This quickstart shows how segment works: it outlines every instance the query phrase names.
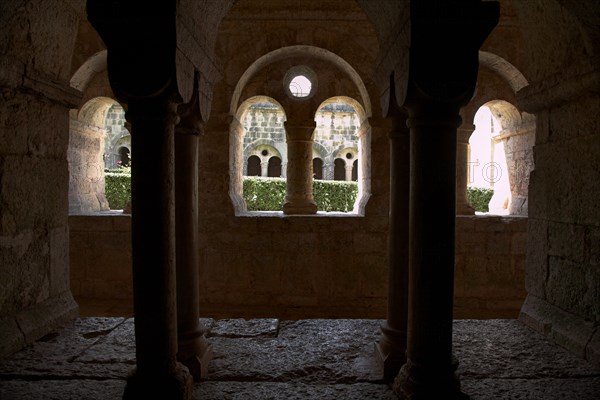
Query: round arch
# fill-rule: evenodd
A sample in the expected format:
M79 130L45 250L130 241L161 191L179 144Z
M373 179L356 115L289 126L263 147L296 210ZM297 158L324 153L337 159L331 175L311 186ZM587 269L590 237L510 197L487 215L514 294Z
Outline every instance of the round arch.
M367 117L372 115L371 101L365 85L357 71L346 61L331 51L319 47L304 45L297 45L280 48L264 55L251 64L242 75L237 83L232 96L230 106L230 115L236 115L242 92L245 87L253 76L260 70L269 64L288 58L300 56L311 57L321 60L328 61L346 73L354 84L359 92L361 97L361 101Z

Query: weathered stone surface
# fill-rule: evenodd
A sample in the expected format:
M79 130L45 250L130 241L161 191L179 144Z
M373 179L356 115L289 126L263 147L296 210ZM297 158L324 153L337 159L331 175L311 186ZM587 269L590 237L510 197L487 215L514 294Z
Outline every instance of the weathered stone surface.
M348 384L315 385L295 382L291 383L241 382L204 382L197 387L196 392L198 398L209 400L235 400L258 399L287 399L304 400L308 399L331 400L345 399L352 400L379 399L384 400L393 400L397 398L388 386L381 384L362 383Z
M108 379L106 380L55 380L21 381L17 380L5 381L0 384L0 397L4 400L56 400L75 399L98 400L112 400L121 398L125 387L125 381Z
M279 321L276 319L253 319L249 320L241 319L226 319L224 320L218 320L212 325L207 333L207 337L241 338L256 337L276 337L279 329Z
M43 376L84 376L97 378L107 376L115 377L113 373L107 373L106 368L119 367L117 362L107 366L85 365L90 358L78 360L82 354L85 355L87 350L94 353L95 349L94 345L101 343L119 326L124 322L124 318L83 318L57 332L50 333L29 347L24 349L10 357L0 361L0 375L8 374L21 376L25 379ZM115 346L117 341L111 340L109 345L100 348L109 352L123 353L123 346ZM124 342L133 342L133 334L132 325L128 325L121 331L126 338ZM100 356L101 361L109 358L111 354ZM117 375L116 377L126 376L126 370L121 376Z
M215 358L211 361L208 379L196 385L196 397L208 400L258 399L394 399L391 389L380 381L381 372L373 353L373 345L380 335L379 320L316 320L282 321L277 332L272 332L276 320L220 320L201 319L204 326L213 326L224 335L230 334L235 337L214 336L209 339L215 351ZM454 322L454 351L460 362L458 373L461 378L463 390L475 400L506 399L556 400L561 399L596 400L600 387L600 370L551 343L516 320L459 320ZM34 345L0 361L0 396L1 400L41 399L72 399L113 400L122 396L127 375L133 368L134 355L133 340L133 320L120 318L84 318L38 341ZM250 337L244 337L244 326L248 328Z
M566 399L593 400L597 399L600 392L600 378L596 377L591 377L584 379L569 378L547 379L543 378L537 379L483 379L479 380L465 379L461 380L461 385L463 392L469 395L471 400L476 400L527 399L535 400L554 399Z
M566 350L550 343L541 335L532 331L516 320L456 320L454 324L454 352L460 362L458 373L463 379L518 379L522 378L531 379L536 379L558 377L562 378L597 377L598 373L591 365Z
M215 337L210 339L215 353L208 376L208 380L244 380L252 378L261 381L289 382L291 381L329 384L336 383L374 382L379 380L378 366L372 355L373 344L379 336L381 320L304 320L295 322L287 321L281 323L278 336L271 338L259 337L255 339L244 338L238 339Z

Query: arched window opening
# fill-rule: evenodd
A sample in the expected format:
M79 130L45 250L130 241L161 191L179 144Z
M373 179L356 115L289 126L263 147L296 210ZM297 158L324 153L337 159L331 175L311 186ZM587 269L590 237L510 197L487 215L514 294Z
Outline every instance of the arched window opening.
M334 162L334 180L339 181L345 181L346 179L346 175L345 162L343 159L337 158Z
M322 180L323 178L323 160L320 158L313 158L313 178L318 180Z
M69 144L67 155L69 166L69 212L73 214L102 211L114 208L110 196L111 182L107 182L105 172L107 157L107 145L110 141L111 127L107 123L114 110L123 108L114 100L108 97L95 97L86 102L79 110L72 110L70 121Z
M231 197L235 204L236 212L243 211L281 211L285 194L287 155L286 137L283 124L286 118L282 108L275 100L267 97L256 97L248 100L240 106L236 118L232 124L231 139L237 149L232 155L231 161L233 174L231 183L232 187ZM243 158L243 168L239 167L238 154Z
M119 147L118 151L119 155L119 159L120 165L125 166L123 167L129 166L130 160L130 152L128 148L126 147Z
M278 156L274 156L269 159L268 164L268 177L274 177L278 178L282 176L282 163L281 158L277 157Z
M321 169L323 173L322 180L327 181L344 181L348 183L335 189L348 193L348 201L354 204L350 211L360 212L362 202L365 196L365 189L369 184L368 178L360 173L360 166L363 162L368 166L368 159L363 159L362 154L369 154L367 137L368 133L368 124L362 125L368 121L360 119L363 114L360 104L350 98L344 97L337 97L324 102L315 115L316 128L314 134L313 159L319 154L323 154ZM344 210L348 209L346 204Z
M497 100L486 103L480 107L474 118L475 129L469 141L469 189L472 205L476 211L502 215L511 214L527 215L527 189L529 174L533 168L533 159L531 149L535 126L532 116L525 113L521 114L513 105L505 101ZM475 198L479 198L483 204L473 204ZM490 201L485 205L485 199Z
M261 176L261 162L259 157L254 155L248 158L247 171L247 176Z
M131 165L131 138L130 133L125 126L125 111L120 104L114 104L108 111L105 118L104 123L106 131L106 139L104 149L105 169L112 170ZM124 158L124 153L127 149L127 159Z

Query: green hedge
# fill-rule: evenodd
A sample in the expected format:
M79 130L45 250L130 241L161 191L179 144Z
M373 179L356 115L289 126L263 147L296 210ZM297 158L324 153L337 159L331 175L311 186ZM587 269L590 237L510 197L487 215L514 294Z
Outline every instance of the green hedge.
M489 189L473 187L467 187L467 198L469 203L476 211L481 212L489 212L488 205L494 193L493 189Z
M357 182L351 181L333 181L313 180L313 194L319 211L337 211L348 212L352 211L358 192L358 186Z
M281 178L271 178L245 177L243 183L243 196L246 202L248 211L281 211L286 192L286 181Z
M123 209L131 197L131 175L120 171L118 172L105 172L105 194L110 207L110 209Z
M278 178L245 177L243 184L243 196L246 202L248 211L281 211L286 193L286 179ZM347 212L352 210L355 202L358 191L358 187L357 182L331 181L314 180L313 187L314 196L319 211L338 211Z

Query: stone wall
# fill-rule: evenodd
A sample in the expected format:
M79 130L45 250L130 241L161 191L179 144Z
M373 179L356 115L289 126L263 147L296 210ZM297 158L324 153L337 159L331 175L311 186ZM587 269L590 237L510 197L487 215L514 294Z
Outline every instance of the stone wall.
M60 324L77 316L77 307L69 289L68 232L68 173L66 157L69 127L69 110L78 104L81 94L68 86L70 57L78 19L83 11L83 4L77 5L73 2L51 1L5 2L0 3L1 26L0 34L0 152L0 357L14 351L52 331Z
M84 215L73 215L69 216L70 236L71 290L76 298L115 299L132 299L131 233L131 216L120 212L109 212Z
M581 113L580 110L600 109L600 97L592 95L538 114L538 126L536 143L534 150L536 169L531 176L530 192L529 221L530 238L527 256L527 283L528 299L522 311L521 319L537 330L547 335L560 344L595 363L600 365L600 332L596 329L600 324L600 206L598 199L600 195L600 120L595 113Z
M600 71L598 59L599 50L600 3L544 2L537 0L529 2L514 2L518 12L531 22L523 26L529 64L524 67L530 83L518 93L518 102L522 110L536 115L536 136L533 150L535 169L530 176L529 195L529 239L527 249L526 282L528 296L521 313L520 319L552 340L600 366L600 269L599 247L600 239L600 113Z
M221 224L218 218L205 219L201 228L201 277L200 288L202 314L223 317L242 317L275 316L283 318L330 317L384 318L386 311L387 281L387 217L378 217L365 224L365 218L354 216L281 217L272 215L268 216L238 217L228 225ZM527 219L522 217L459 216L457 220L455 302L455 317L460 318L487 318L516 317L525 296L524 282L525 248ZM76 298L113 299L131 301L130 216L121 214L70 216L71 260L71 286Z

